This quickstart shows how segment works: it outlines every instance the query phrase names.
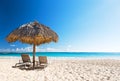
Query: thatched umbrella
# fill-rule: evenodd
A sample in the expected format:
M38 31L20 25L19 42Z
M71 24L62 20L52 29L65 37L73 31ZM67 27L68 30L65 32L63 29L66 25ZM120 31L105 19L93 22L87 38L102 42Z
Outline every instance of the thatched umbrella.
M38 45L51 42L53 41L56 42L58 41L58 35L48 27L44 25L39 23L36 21L35 22L31 22L26 24L24 24L9 34L6 39L8 42L14 42L18 40L22 42L23 43L33 44L33 69L35 66L35 57L36 47L35 49L36 45Z

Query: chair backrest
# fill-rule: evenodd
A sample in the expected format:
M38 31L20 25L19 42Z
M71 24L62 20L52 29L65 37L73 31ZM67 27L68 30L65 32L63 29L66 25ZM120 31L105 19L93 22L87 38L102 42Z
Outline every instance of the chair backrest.
M27 62L31 62L30 57L28 54L21 54L22 59L23 63Z
M47 64L47 57L45 56L39 56L38 59L39 57L39 62L40 64L43 63Z

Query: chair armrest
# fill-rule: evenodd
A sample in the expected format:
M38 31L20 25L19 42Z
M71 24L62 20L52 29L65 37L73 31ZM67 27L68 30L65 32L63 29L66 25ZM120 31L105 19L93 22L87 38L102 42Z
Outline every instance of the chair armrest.
M19 63L22 63L24 61L20 60L19 59Z
M36 60L35 63L38 67L39 63L38 60L37 62Z

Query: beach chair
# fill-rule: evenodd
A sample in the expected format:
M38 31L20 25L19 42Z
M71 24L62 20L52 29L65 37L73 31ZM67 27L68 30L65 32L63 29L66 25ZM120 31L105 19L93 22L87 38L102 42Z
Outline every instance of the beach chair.
M23 63L31 63L30 56L27 54L21 54L22 59Z
M19 63L16 63L15 66L16 67L24 66L25 69L25 67L29 67L33 64L32 63L30 59L30 56L27 54L21 54L22 60L21 62L19 59Z
M47 57L45 56L39 56L38 58L39 60L38 67L47 67L48 63L47 61Z

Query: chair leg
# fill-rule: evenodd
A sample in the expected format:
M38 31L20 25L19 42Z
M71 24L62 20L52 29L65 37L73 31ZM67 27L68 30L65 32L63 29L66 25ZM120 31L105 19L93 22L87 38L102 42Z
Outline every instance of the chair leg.
M16 62L15 67L17 67L18 63L17 64Z

